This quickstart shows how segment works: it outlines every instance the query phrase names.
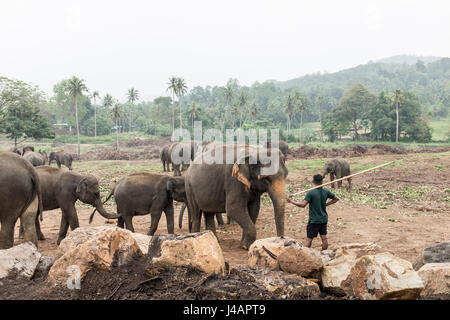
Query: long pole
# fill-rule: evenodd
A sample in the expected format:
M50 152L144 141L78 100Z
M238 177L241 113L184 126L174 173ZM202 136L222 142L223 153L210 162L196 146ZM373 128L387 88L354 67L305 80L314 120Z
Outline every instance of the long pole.
M313 187L309 189L300 191L292 194L288 196L291 197L300 194L308 192L308 191L323 187L334 183L340 181L345 180L352 177L371 171L379 168L384 167L388 165L393 163L395 161L390 161L390 162L376 166L377 167L370 168L354 174L332 181L328 182L318 186Z

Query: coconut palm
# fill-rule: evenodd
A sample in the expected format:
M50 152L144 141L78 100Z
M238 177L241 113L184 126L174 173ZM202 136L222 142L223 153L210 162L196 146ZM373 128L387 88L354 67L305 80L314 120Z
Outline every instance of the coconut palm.
M226 84L225 89L225 95L226 105L227 109L231 109L234 107L231 105L234 99L234 89L230 81ZM233 128L234 126L234 116L232 121L233 123Z
M299 139L300 144L302 141L302 132L303 118L303 114L307 109L307 104L306 97L301 94L301 93L297 91L294 93L294 97L296 106L295 111L296 111L300 113L300 122Z
M173 76L169 78L169 82L167 83L168 87L168 88L165 90L171 92L172 96L173 107L172 108L172 132L174 131L175 123L175 114L174 116L175 108L175 95L179 94L178 93L178 87L177 78ZM172 136L172 142L173 140L173 134Z
M191 119L192 124L192 128L194 128L194 121L199 118L199 116L202 110L201 111L201 106L199 105L194 102L192 102L188 107L187 114Z
M242 119L244 114L246 110L246 108L249 98L248 94L245 90L241 90L238 97L237 105L239 108L238 112L240 116L240 129L242 126Z
M319 122L322 123L322 121L321 108L324 103L324 99L323 99L322 95L318 95L316 99L315 103L318 108L319 118ZM324 140L323 139L322 134L322 130L320 130L320 141Z
M80 155L80 132L79 128L78 109L78 96L83 94L83 92L88 92L88 90L85 84L84 80L80 79L75 76L73 76L70 80L69 78L67 90L69 94L73 99L74 100L75 114L76 119L77 135L77 141L78 147L77 152L79 158Z
M396 108L396 143L398 143L399 135L399 107L403 94L401 90L398 89L394 91L392 99L394 104Z
M177 85L177 93L179 106L180 118L180 130L182 127L182 118L181 103L181 99L187 92L188 87L187 86L184 79L182 78L177 78L176 87Z
M291 126L291 116L294 114L295 110L295 101L294 96L290 93L289 93L286 98L284 111L286 116L287 116L287 128L288 137L289 137Z
M122 115L121 105L117 102L115 102L113 107L111 110L112 117L116 124L116 150L119 150L119 121Z
M138 100L139 100L139 91L133 87L129 89L128 90L127 95L127 99L130 104L131 102L131 106L134 107L134 102ZM132 131L132 108L130 108L129 115L129 130Z
M94 101L94 133L95 139L97 136L97 123L96 118L97 110L96 99L100 96L98 91L94 91L92 94L92 97Z

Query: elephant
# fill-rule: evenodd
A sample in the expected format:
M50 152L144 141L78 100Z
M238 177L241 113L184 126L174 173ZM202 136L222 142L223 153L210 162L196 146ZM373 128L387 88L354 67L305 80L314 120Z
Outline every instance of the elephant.
M186 208L186 204L184 202L180 210L179 217L179 227L181 230L182 226L182 223L184 212ZM215 215L219 228L223 228L224 226L224 222L223 220L222 213L216 213ZM191 216L188 210L188 229L190 233L192 230L192 223ZM230 223L229 221L229 217L228 219L228 223Z
M279 143L278 147L279 149L283 154L286 159L289 150L288 143L285 142L280 140ZM267 140L266 148L271 148L271 141L269 140Z
M197 156L186 173L186 193L188 209L192 217L192 232L200 232L201 212L205 214L206 229L210 230L215 233L214 214L224 212L239 224L243 230L240 246L247 250L256 239L256 229L255 225L260 209L260 199L263 193L268 192L273 203L276 229L278 237L284 236L284 216L286 193L285 187L288 171L285 165L284 156L278 148L271 148L231 145L218 146ZM251 154L258 151L267 152L278 164L271 162L267 163L263 156ZM215 152L222 152L225 159L233 160L232 163L215 162ZM272 165L277 171L269 175L266 171L261 171Z
M22 152L22 156L25 155L26 152L30 151L34 152L35 150L33 146L25 146L27 147L23 147Z
M166 216L167 226L167 230L169 234L174 234L174 213L173 200L181 202L186 202L185 186L185 177L174 177L146 172L141 172L132 174L118 181L104 202L105 203L114 195L118 213L120 216L118 220L117 226L123 228L125 223L126 228L134 233L134 228L132 222L132 218L137 215L145 215L150 213L151 217L151 225L147 234L152 236L156 232L163 210ZM95 210L90 216L91 223Z
M0 152L0 222L1 226L0 233L0 249L7 249L12 247L14 242L14 230L17 219L21 218L24 228L24 237L25 241L31 241L38 247L38 239L36 231L36 219L40 216L42 219L43 206L41 188L41 183L38 174L32 165L22 157L16 154L6 151Z
M12 148L8 150L19 155L22 155L21 151L19 151L21 150L15 147Z
M329 172L330 176L330 181L334 181L335 175L337 179L350 175L350 167L349 163L345 160L341 159L334 159L330 161L329 161L324 164L324 170L323 175L324 179L325 177ZM351 189L351 182L352 178L347 178L348 184L348 189ZM338 182L338 187L341 188L342 186L342 180ZM334 189L335 185L333 182L330 186Z
M172 163L172 168L175 176L181 176L180 165L182 165L182 171L188 168L191 160L193 160L198 149L199 149L198 144L192 141L191 142L176 142L171 144L168 150L168 154L169 162ZM190 155L183 155L183 149L190 150Z
M165 146L161 151L160 158L163 165L163 168L164 172L170 172L170 164L171 164L168 152L170 146ZM173 168L173 163L172 165L172 170ZM167 165L167 169L166 171L166 167Z
M51 152L49 156L49 165L51 165L52 161L55 160L57 164L58 168L61 168L61 164L65 165L71 172L72 168L73 156L70 154L66 153L63 151L59 151L57 152Z
M45 150L43 151L39 150L38 153L41 154L42 157L44 162L44 165L48 164L49 160L48 161L48 156Z
M75 204L77 200L95 207L100 213L104 217L108 219L116 219L120 216L107 213L103 206L100 196L99 187L97 178L91 175L82 175L77 173L65 171L58 168L47 166L36 167L36 171L40 179L41 183L43 207L44 211L61 208L62 214L60 228L57 241L57 245L66 237L69 225L72 231L79 227L79 223ZM36 225L38 237L43 239L44 237L41 231L39 221L37 220Z
M27 160L29 162L35 167L41 166L45 165L45 159L42 154L31 151L27 151L23 154L23 158Z

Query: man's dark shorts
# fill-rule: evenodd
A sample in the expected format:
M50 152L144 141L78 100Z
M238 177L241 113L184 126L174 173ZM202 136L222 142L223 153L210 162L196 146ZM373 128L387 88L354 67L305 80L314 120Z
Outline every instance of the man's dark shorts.
M321 235L326 235L327 233L327 223L308 223L307 228L307 237L312 239L313 238L317 237L318 232Z

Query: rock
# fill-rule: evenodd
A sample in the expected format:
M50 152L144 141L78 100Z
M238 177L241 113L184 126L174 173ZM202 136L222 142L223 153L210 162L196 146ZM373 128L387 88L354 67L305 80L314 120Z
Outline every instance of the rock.
M147 274L152 274L159 273L159 269L175 266L191 266L208 273L225 274L225 262L221 248L214 234L208 230L208 231L183 235L165 235L153 236L148 252L148 263L146 267Z
M309 248L300 246L296 244L293 244L287 247L279 254L278 259L279 266L282 271L290 273L294 273L303 277L317 277L318 272L323 268L323 264L321 256L319 251Z
M268 238L256 240L250 247L248 251L248 265L251 267L258 266L267 267L273 270L279 270L280 268L277 258L287 247L293 245L302 246L296 240L288 237L280 238L282 237L271 237L273 238ZM268 251L275 256L273 258L267 251Z
M258 266L254 267L242 266L231 267L230 274L234 274L243 280L253 282L255 286L263 288L275 296L282 298L289 299L313 298L320 294L320 290L318 284L295 274L290 274L280 271L275 271L271 269Z
M338 257L327 262L323 268L321 274L321 281L323 289L326 291L336 295L343 296L347 294L346 290L342 287L345 280L349 277L351 270L356 262L356 254L346 254Z
M126 264L135 258L143 255L136 241L132 236L130 231L119 228L112 228L98 233L91 239L81 243L74 248L68 250L60 257L55 261L48 274L48 279L51 283L63 285L74 275L80 280L85 276L87 272L93 269L111 270L112 267L117 267ZM72 244L79 242L80 239L70 239ZM80 233L80 238L84 239L88 233Z
M39 277L47 274L53 264L55 260L55 257L51 256L41 256L41 257L37 266L35 270L34 277Z
M376 244L374 243L350 243L352 244L348 244L338 247L335 251L335 258L346 254L350 254L355 255L356 258L360 257L364 255L381 253L385 252L389 252Z
M343 284L343 288L346 290L347 294L355 296L360 299L369 300L381 299L404 300L417 299L424 287L421 279L416 271L412 268L412 264L408 261L397 257L390 253L386 252L373 255L365 255L358 258L348 277Z
M58 248L57 256L60 257L66 252L73 249L82 244L92 239L96 238L99 234L104 232L108 230L115 230L119 229L130 234L136 241L141 249L142 253L146 254L148 251L148 247L152 237L142 234L138 233L134 233L128 230L120 228L116 226L100 226L96 227L80 227L71 232L66 238L62 240Z
M325 265L329 262L335 258L336 254L334 250L333 250L327 249L329 250L322 250L320 253L323 265Z
M421 297L429 297L435 295L450 295L450 263L427 263L418 270L418 273L424 284L424 289L421 293Z
M5 250L0 250L0 279L10 276L24 277L30 279L31 279L40 260L41 255L38 251L36 246L31 242L26 242L21 244Z
M422 266L428 263L446 263L450 262L450 242L444 242L424 249L422 253L416 260L413 265L415 270L419 270Z

